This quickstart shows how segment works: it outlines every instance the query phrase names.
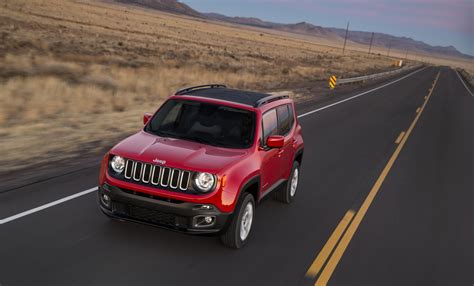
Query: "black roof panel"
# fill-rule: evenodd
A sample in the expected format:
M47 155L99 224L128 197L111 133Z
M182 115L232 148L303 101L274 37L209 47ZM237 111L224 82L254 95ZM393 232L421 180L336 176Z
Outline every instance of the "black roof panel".
M241 90L226 88L203 88L199 89L192 90L182 94L183 95L189 95L202 97L223 100L243 104L252 106L256 106L259 100L267 97L271 97L271 95L263 93Z

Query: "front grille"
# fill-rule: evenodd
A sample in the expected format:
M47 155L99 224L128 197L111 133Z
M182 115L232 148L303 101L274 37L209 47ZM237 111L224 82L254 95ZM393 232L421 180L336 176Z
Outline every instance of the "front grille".
M176 216L171 214L164 213L159 211L140 207L131 205L129 207L129 216L134 219L150 223L167 226L174 227L176 226Z
M124 179L144 184L173 190L186 191L191 189L190 183L191 177L191 172L184 170L146 163L127 159L124 172Z

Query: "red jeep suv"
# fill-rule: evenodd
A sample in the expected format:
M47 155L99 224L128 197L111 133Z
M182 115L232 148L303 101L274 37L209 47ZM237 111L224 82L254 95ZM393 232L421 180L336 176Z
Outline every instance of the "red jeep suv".
M99 182L99 202L101 210L109 217L154 225L178 231L196 234L219 234L223 243L229 247L240 248L246 244L255 215L256 203L273 191L277 199L285 203L292 203L297 189L304 144L293 101L286 96L272 96L267 94L231 89L221 85L205 85L179 90L162 105L155 114L145 113L143 130L123 140L109 151L102 160Z

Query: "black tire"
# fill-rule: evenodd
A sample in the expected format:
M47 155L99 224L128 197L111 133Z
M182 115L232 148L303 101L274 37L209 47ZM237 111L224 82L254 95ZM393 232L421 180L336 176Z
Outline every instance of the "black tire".
M225 233L222 234L220 238L223 244L230 248L239 249L243 247L247 242L251 234L251 230L252 224L250 227L250 231L245 240L242 240L240 234L241 223L245 208L250 202L252 206L253 210L252 222L255 218L255 201L253 196L249 193L244 193L236 209L233 217Z
M293 201L295 196L296 196L297 191L297 187L293 196L292 197L291 190L291 181L295 173L295 170L298 170L297 181L299 180L299 163L296 161L294 161L290 175L289 179L287 181L280 189L275 192L275 199L283 203L289 204Z

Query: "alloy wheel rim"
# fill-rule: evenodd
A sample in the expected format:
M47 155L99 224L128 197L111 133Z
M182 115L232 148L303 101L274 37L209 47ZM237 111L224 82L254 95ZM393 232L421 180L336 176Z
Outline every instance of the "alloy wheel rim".
M253 218L253 212L254 212L252 203L250 202L249 201L245 207L243 215L241 220L240 231L240 237L243 242L248 236L249 235L252 224Z
M293 173L293 176L291 181L290 190L290 194L292 198L295 194L297 189L298 183L298 178L299 174L298 173L298 169L295 169Z

